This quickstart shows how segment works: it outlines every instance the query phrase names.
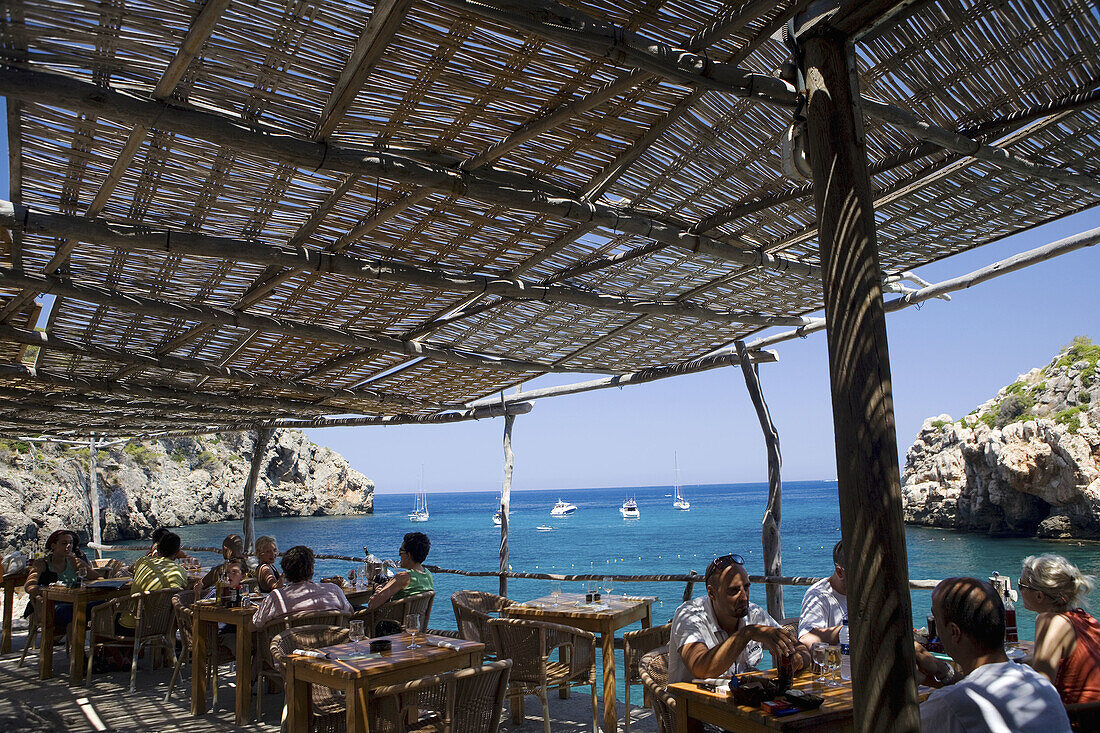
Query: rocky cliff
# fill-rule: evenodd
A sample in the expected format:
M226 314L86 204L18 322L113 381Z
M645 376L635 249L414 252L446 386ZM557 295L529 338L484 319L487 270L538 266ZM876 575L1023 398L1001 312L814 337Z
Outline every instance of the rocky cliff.
M1081 336L1044 367L1033 369L959 421L944 415L926 420L914 444L908 449L902 482L906 521L915 524L1004 534L1058 538L1100 538L1100 377L1097 373L1100 347Z
M120 445L99 449L97 456L102 535L105 542L147 536L156 525L177 526L234 519L242 517L243 493L255 447L254 432ZM86 542L90 523L89 449L0 440L0 548L36 549L54 529L65 527L77 530ZM374 483L351 467L341 455L313 443L298 431L275 431L266 446L256 492L256 517L372 513Z

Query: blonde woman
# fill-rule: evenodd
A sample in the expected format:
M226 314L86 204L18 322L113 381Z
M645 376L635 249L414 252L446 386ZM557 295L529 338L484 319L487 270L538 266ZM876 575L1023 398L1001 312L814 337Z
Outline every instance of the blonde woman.
M1020 597L1026 609L1037 612L1035 648L1031 665L1053 682L1065 704L1100 701L1100 625L1095 618L1081 608L1094 585L1092 576L1087 576L1061 556L1047 554L1025 558L1018 585Z
M256 577L258 581L258 587L261 592L267 593L284 585L283 575L275 564L278 554L277 542L272 536L261 536L255 542L256 556L259 564L256 570Z

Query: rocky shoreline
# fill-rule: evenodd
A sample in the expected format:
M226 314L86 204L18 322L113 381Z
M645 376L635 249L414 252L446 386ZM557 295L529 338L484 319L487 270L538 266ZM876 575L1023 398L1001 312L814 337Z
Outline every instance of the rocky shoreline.
M243 508L243 491L255 446L255 433L248 432L120 445L102 449L97 454L102 535L105 542L146 537L156 525L181 526L240 519ZM0 548L34 551L54 529L65 527L78 531L84 541L88 539L91 509L88 497L89 449L5 440L0 442ZM300 431L275 431L266 447L256 493L256 517L271 517L360 514L373 513L374 482L353 469L342 455L311 442Z
M1078 338L1043 368L1033 369L959 421L946 414L927 419L907 455L902 487L906 523L1013 536L1034 536L1052 539L1100 539L1100 407L1100 377L1097 373L1100 348L1086 338Z

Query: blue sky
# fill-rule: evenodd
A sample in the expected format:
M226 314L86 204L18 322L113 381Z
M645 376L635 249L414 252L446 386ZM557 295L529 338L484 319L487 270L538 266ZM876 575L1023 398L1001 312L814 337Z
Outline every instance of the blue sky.
M739 369L727 368L633 387L536 401L533 412L517 417L512 441L516 456L513 489L664 485L672 483L675 451L684 484L765 481L767 468L761 432ZM899 450L902 457L926 417L946 413L959 418L1030 368L1047 364L1060 347L1079 334L1098 338L1100 249L1093 246L954 294L950 303L937 300L887 316ZM503 476L502 419L439 426L333 428L307 431L313 440L341 452L384 493L414 490L423 465L425 491L498 490ZM778 345L779 363L760 366L761 382L781 438L784 480L832 479L835 472L826 342L824 332ZM934 282L966 273L1011 255L1100 225L1100 207L1089 211L917 270L917 274ZM589 379L557 374L529 382L524 389ZM0 176L0 192L7 198L7 176ZM6 131L0 143L0 154L6 158Z

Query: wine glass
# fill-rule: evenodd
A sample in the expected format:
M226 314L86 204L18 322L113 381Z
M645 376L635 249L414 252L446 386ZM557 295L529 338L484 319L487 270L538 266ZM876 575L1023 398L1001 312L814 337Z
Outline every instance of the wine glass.
M826 671L827 654L828 642L816 642L812 645L811 654L814 670L817 676L814 682L822 684L827 684Z
M560 607L559 599L562 594L562 585L560 581L553 581L551 584L550 594L553 599L552 607Z
M363 620L351 620L349 625L350 631L349 636L350 640L354 642L355 646L355 653L359 654L359 642L365 638L365 626Z
M420 614L414 613L405 615L404 624L405 631L411 636L410 642L406 647L411 649L418 648L421 646L416 643L416 637L420 627Z
M826 682L826 686L839 687L843 685L835 678L839 677L842 659L840 646L831 644L827 646L826 655L826 666L831 675L831 679Z
M605 576L603 579L603 588L606 595L606 600L610 601L612 597L613 582L613 578L609 576Z

